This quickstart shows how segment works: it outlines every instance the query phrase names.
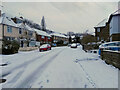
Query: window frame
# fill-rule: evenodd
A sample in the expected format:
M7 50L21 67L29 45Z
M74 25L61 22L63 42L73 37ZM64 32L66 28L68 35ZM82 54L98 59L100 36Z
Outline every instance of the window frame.
M7 31L8 33L12 33L12 27L11 26L7 26Z

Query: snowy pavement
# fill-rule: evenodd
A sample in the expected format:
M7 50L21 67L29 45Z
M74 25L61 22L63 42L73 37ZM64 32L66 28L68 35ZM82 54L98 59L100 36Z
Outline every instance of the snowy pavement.
M60 47L52 48L52 50L43 52L39 52L38 50L26 52L19 52L18 54L10 55L0 55L1 58L2 56L2 62L0 62L1 63L5 63L9 65L4 66L0 66L0 70L2 70L2 73L0 73L0 77L1 77L8 80L4 83L0 84L4 88L118 88L118 69L117 69L110 65L107 65L104 61L99 58L97 54L89 53L87 53L83 51L81 46L75 49L68 47Z

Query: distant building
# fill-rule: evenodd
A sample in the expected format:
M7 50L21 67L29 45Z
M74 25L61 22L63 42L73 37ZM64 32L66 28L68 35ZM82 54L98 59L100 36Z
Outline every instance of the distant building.
M61 39L65 45L66 44L68 43L68 37L66 35L59 33L55 32L50 34L52 37L52 42L55 43L59 42Z
M47 33L44 31L36 29L34 29L36 32L36 41L39 42L41 43L39 44L43 44L47 43L51 44L52 40L51 36Z
M97 42L102 41L109 41L109 25L108 21L107 23L108 19L104 19L104 20L99 23L99 24L94 27L95 29L95 34L96 40Z
M120 41L120 9L118 10L114 13L110 15L108 23L110 24L109 29L110 27L110 41Z

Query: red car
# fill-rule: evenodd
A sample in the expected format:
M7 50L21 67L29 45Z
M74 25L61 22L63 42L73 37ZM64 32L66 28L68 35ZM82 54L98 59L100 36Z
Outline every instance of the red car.
M43 51L51 50L51 45L47 44L42 44L44 45L40 46L39 50L40 52Z

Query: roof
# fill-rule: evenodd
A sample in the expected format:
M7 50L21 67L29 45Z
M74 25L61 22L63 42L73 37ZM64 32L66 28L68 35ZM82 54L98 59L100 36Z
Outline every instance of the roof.
M19 23L15 25L20 28L25 28L27 30L32 31L36 31L34 29L29 26L25 24L25 26L23 23Z
M25 28L30 31L34 31L34 29L29 26L25 24Z
M34 29L38 35L41 35L50 37L52 36L48 34L44 31L38 30L39 29Z
M9 25L14 27L18 27L17 26L9 16L8 16L4 13L3 13L0 18L0 23L2 24Z
M111 14L108 21L109 24L113 16L118 16L119 15L120 17L120 9L118 9L118 10Z
M59 33L55 33L55 32L51 34L49 35L51 35L59 37L61 37L68 38L64 35Z
M120 14L120 9L119 9L113 13L111 14L114 15Z
M25 25L23 23L19 23L15 25L17 25L17 27L21 28L25 28Z
M107 18L103 20L94 27L96 28L101 27L105 27L106 26L106 22L109 20Z

